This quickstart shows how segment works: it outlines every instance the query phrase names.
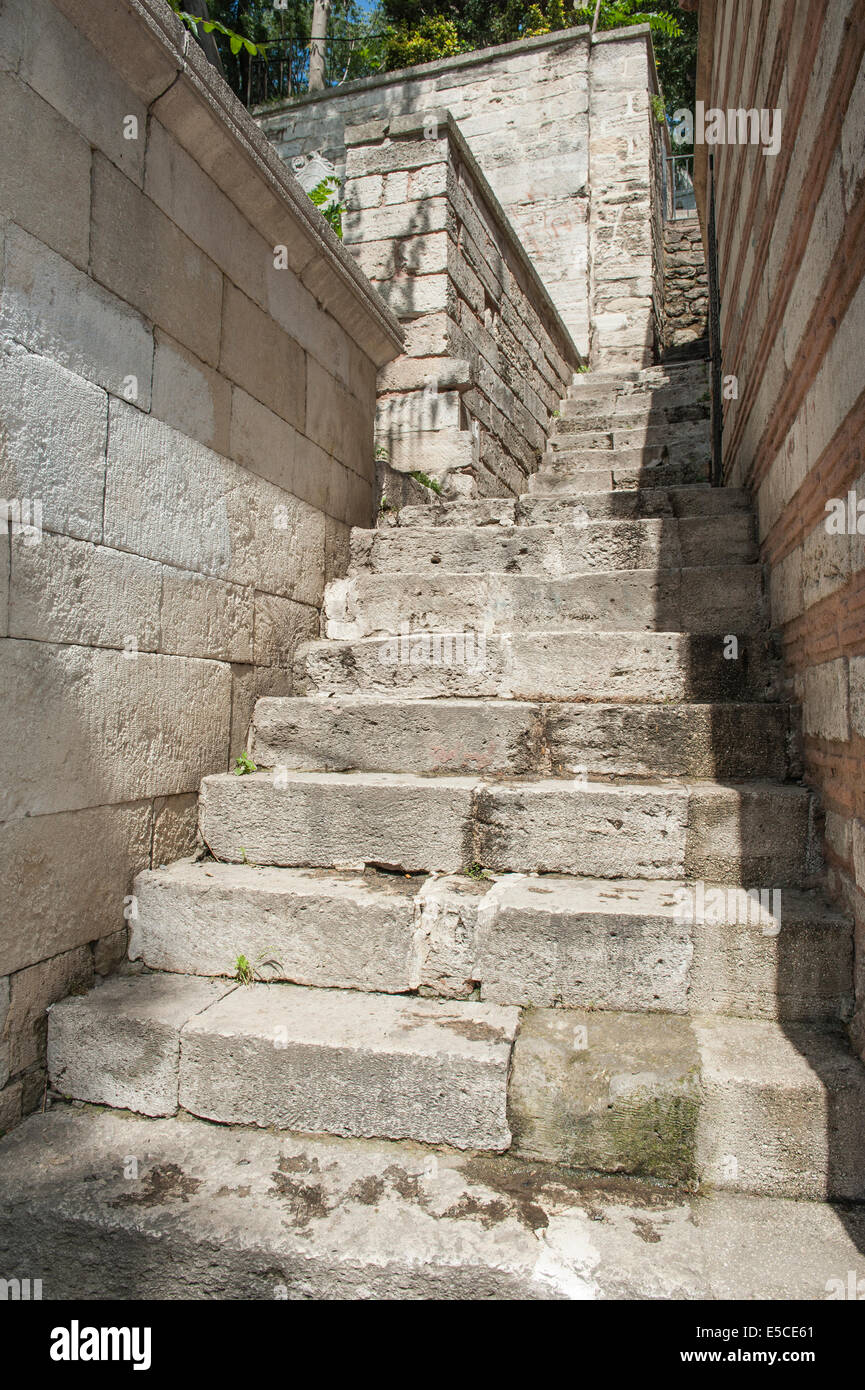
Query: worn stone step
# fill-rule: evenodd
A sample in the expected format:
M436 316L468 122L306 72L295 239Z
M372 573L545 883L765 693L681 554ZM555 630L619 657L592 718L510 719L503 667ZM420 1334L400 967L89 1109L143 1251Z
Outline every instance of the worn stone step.
M697 1132L697 1165L703 1183L714 1188L810 1199L828 1197L861 1201L865 1198L865 1067L853 1053L842 1029L707 1016L694 1021L700 1051L702 1099Z
M709 475L709 457L690 463L643 462L641 455L628 460L617 454L611 466L605 466L595 450L591 459L586 451L573 455L574 467L569 466L571 459L566 458L564 464L554 468L543 465L528 478L529 497L570 497L584 493L614 493L639 489L675 489L707 483Z
M466 998L476 991L482 1000L507 1005L693 1014L707 1012L752 1017L832 1021L849 1017L852 1003L852 934L849 920L811 891L736 888L721 884L580 879L551 875L407 877L369 872L363 875L221 864L211 860L144 872L136 878L130 956L155 970L232 979L240 954L266 979L319 987Z
M430 1150L407 1142L342 1139L219 1126L184 1116L160 1120L58 1104L31 1117L0 1142L0 1262L8 1278L41 1276L46 1300L509 1300L688 1299L823 1300L833 1288L846 1292L849 1270L860 1269L865 1217L860 1208L716 1192L702 1195L632 1180L606 1181L510 1157ZM139 1156L133 1175L128 1156Z
M346 868L366 864L409 872L436 870L453 873L474 862L498 872L547 872L592 877L668 879L682 876L770 887L792 886L811 870L810 793L801 786L769 783L613 783L551 779L485 782L467 777L418 777L411 774L276 772L244 775L216 774L203 779L199 802L199 824L204 841L217 860L292 867Z
M602 416L579 413L554 417L549 435L548 452L555 459L561 451L608 451L623 452L640 450L653 456L668 456L672 462L702 454L711 448L709 422L705 419L668 421L648 412L642 418L632 414Z
M459 642L439 642L429 634L392 638L369 638L351 642L317 641L304 644L298 649L296 689L331 695L380 694L430 699L445 697L492 697L508 699L644 703L669 702L764 701L777 699L778 666L763 636L740 638L734 659L730 659L731 648L718 636L697 637L683 633L629 632L583 632L558 630L500 635L468 634Z
M746 490L730 488L712 488L705 483L668 489L643 489L627 492L591 492L560 499L535 498L528 495L515 499L484 499L477 501L438 502L428 506L406 506L393 516L397 527L467 527L480 528L519 525L561 525L586 520L620 520L661 517L693 518L724 515L753 509L750 495Z
M361 695L357 697L270 697L257 702L252 726L251 753L259 767L331 771L370 771L499 776L538 774L573 777L576 766L592 777L786 778L798 773L798 710L787 705L749 704L606 704L442 699L436 701Z
M531 574L558 577L597 570L652 569L752 563L758 558L752 515L744 511L709 517L596 520L573 510L570 523L483 527L418 527L352 531L350 577L365 573L416 573L428 565L442 572Z
M695 634L743 634L764 631L766 621L760 566L734 563L726 566L598 571L558 578L536 575L444 572L441 566L422 572L367 574L330 582L325 591L326 636L335 640L414 633L471 634L533 630L680 631Z
M580 399L569 397L562 401L558 415L553 417L556 422L556 432L567 432L569 421L577 421L581 429L606 431L653 424L676 426L688 422L704 422L710 417L709 401L674 405L661 403L648 393L644 395L624 396L619 394Z
M146 974L109 979L86 995L69 997L53 1007L49 1021L49 1072L52 1086L64 1096L153 1115L187 1112L215 1122L366 1137L405 1138L469 1149L504 1150L511 1144L506 1115L508 1071L520 1015L517 1009L472 1002L448 1002L351 991L307 989L287 984L232 986L174 975ZM201 994L209 989L214 996L204 1005Z
M525 1013L515 1054L509 1101L514 1153L525 1158L607 1173L617 1172L772 1196L861 1200L865 1194L865 1156L860 1139L865 1121L865 1069L841 1031L808 1024L703 1016L691 1019L659 1015L541 1008Z
M744 888L700 882L581 880L563 877L510 875L499 879L478 905L474 968L482 999L519 1005L676 1014L714 1013L748 1017L830 1021L849 1017L852 1005L852 932L849 920L814 892Z

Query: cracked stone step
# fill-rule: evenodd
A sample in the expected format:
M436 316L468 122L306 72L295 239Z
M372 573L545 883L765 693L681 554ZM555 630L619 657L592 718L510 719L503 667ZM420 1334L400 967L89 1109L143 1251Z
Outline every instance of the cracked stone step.
M485 499L474 501L437 502L429 505L403 507L389 519L398 527L490 527L526 524L573 525L575 511L579 520L619 520L661 517L691 518L722 515L743 511L752 512L751 495L743 489L713 488L704 482L676 488L635 490L630 492L588 492L557 500L523 496L517 499Z
M578 399L569 396L562 401L558 415L554 416L557 432L567 432L567 422L577 420L584 429L599 430L637 428L647 425L660 425L672 427L687 423L699 424L710 418L710 406L708 402L673 405L660 403L653 394L625 396L609 393Z
M460 645L438 640L428 633L403 638L371 638L345 642L322 640L300 645L297 658L297 688L329 695L406 694L418 698L464 697L637 703L775 700L778 686L777 664L762 636L740 638L737 659L727 659L724 640L717 636L696 637L685 633L557 631L473 634Z
M578 768L590 777L690 777L704 779L785 778L798 772L799 709L788 705L748 704L586 704L488 700L416 700L381 696L309 697L269 697L256 702L251 735L251 755L260 768L283 766L294 770L407 772L427 774L524 776L532 773L573 777Z
M471 528L414 527L370 530L352 529L350 577L365 573L416 573L428 565L442 572L547 575L554 577L599 571L749 564L758 558L752 514L741 511L714 517L596 520L574 513L574 520L569 523Z
M829 1021L850 1016L852 999L852 935L850 921L813 892L755 890L756 895L722 884L574 879L555 876L504 875L493 881L462 876L411 878L368 872L362 875L183 861L166 869L145 871L137 877L130 956L161 972L232 978L239 954L261 966L265 978L316 987L402 993L418 990L448 998L468 998L476 989L483 1001L506 1005L624 1010L629 1012L702 1013Z
M49 1021L49 1068L52 1085L64 1096L141 1111L158 1089L166 1109L142 1113L173 1114L179 1108L213 1122L365 1137L406 1138L465 1149L505 1150L511 1144L506 1112L508 1072L520 1011L484 1003L442 1001L274 984L230 987L180 976L154 974L111 979L83 996L67 998L52 1009ZM214 995L208 1007L202 1007L202 991L209 986ZM184 994L188 997L188 1016L182 1018ZM147 998L144 1010L138 1002L139 992ZM167 1080L171 1064L174 1089Z
M617 454L612 464L606 466L598 451L575 453L556 467L543 465L528 478L529 496L534 497L567 497L582 493L613 493L643 489L670 489L707 483L710 467L708 458L689 464L655 462L644 463L641 457L634 457L630 461Z
M360 575L330 582L325 591L325 635L335 641L413 633L466 634L514 633L527 630L679 631L697 635L735 635L761 632L766 626L761 567L753 563L688 568L603 570L557 578L530 574L451 573L433 566L428 573L410 572Z
M778 1197L861 1200L865 1194L865 1158L860 1141L865 1119L865 1069L840 1029L763 1020L714 1017L682 1018L662 1015L538 1008L525 1012L515 1052L509 1101L515 1155L591 1171L623 1173Z
M47 1299L398 1300L825 1299L833 1283L861 1264L865 1217L857 1207L841 1212L828 1204L720 1193L700 1196L635 1181L604 1181L505 1156L435 1152L407 1142L325 1138L216 1126L188 1117L149 1121L133 1115L55 1105L47 1113L33 1115L0 1142L0 1262L10 1277L39 1271ZM129 1177L128 1155L140 1155L137 1177Z
M494 871L564 873L587 877L670 879L678 876L769 887L791 886L811 870L810 793L800 786L757 782L729 786L713 783L615 783L548 780L484 782L465 777L418 777L410 774L277 772L244 775L216 774L203 780L199 804L199 826L205 842L217 860L292 867L347 868L366 864L409 872L436 870L453 874L474 861Z

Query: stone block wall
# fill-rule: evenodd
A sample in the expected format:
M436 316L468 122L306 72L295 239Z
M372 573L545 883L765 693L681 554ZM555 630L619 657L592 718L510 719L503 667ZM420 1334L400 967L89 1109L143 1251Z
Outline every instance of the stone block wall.
M194 846L198 781L242 750L255 697L289 691L294 646L318 632L323 585L344 566L350 525L371 522L374 483L373 433L376 373L402 344L398 326L170 9L159 0L6 0L0 10L0 85L5 150L0 182L0 484L5 522L0 533L0 681L4 714L0 811L4 884L0 905L0 1131L42 1100L46 1007L123 957L133 874L186 853Z
M856 1010L853 1034L865 1057L865 374L862 367L865 315L865 12L855 0L746 7L740 23L734 23L728 5L701 0L699 97L708 107L780 109L783 133L778 154L766 157L758 146L726 144L715 147L717 227L721 284L723 371L736 378L737 394L724 404L724 465L727 482L752 489L757 501L761 549L769 572L773 621L780 633L791 692L803 705L805 775L823 796L828 886L856 917ZM707 207L707 147L699 147L695 173L702 218ZM760 10L760 42L754 42L754 19Z
M681 348L708 336L708 279L706 262L699 219L695 216L666 222L664 228L664 286L663 345L665 349Z
M545 449L551 420L581 359L546 290L448 111L438 111L347 128L344 242L405 328L407 350L379 376L376 440L392 468L408 473L419 470L437 479L450 495L520 495Z
M596 34L592 40L589 97L589 238L588 293L591 321L590 360L593 368L642 367L654 362L661 335L658 273L662 256L655 146L655 122L650 97L658 91L648 26Z
M589 312L587 295L588 137L589 29L582 27L359 80L259 112L259 123L289 166L294 158L320 149L343 172L345 165L344 129L364 122L449 109L581 351L587 349Z

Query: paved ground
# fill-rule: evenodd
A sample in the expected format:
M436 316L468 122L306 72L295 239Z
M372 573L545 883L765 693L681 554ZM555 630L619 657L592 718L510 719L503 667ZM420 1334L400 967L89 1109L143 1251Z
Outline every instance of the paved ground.
M215 1126L193 1119L145 1120L124 1112L60 1105L31 1118L0 1142L0 1276L42 1278L44 1298L186 1298L723 1299L827 1299L827 1282L865 1276L865 1209L778 1199L724 1196L693 1197L620 1179L584 1180L562 1171L497 1157L431 1151L412 1144L309 1137Z

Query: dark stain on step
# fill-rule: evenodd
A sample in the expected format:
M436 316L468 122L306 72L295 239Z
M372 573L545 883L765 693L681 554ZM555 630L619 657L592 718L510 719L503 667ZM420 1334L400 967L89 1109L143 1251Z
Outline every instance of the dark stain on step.
M188 1176L176 1163L167 1163L156 1166L148 1171L135 1190L121 1194L110 1202L111 1207L132 1206L157 1206L173 1200L178 1200L186 1204L190 1196L197 1192L201 1185L201 1180Z
M483 1227L488 1229L503 1222L512 1216L519 1217L512 1203L499 1199L484 1202L468 1192L463 1192L457 1202L453 1204L441 1214L441 1219L461 1219L478 1220Z
M280 1198L288 1207L294 1220L294 1224L299 1228L305 1227L314 1219L320 1219L327 1216L329 1211L325 1190L320 1184L308 1183L290 1174L298 1171L298 1160L280 1158L277 1169L272 1172L273 1186L268 1191L268 1195Z

